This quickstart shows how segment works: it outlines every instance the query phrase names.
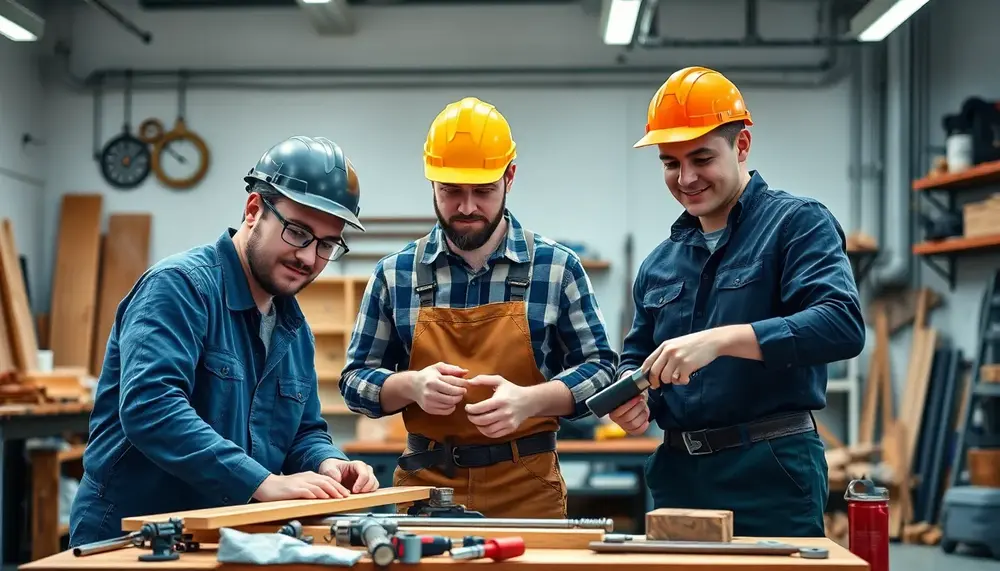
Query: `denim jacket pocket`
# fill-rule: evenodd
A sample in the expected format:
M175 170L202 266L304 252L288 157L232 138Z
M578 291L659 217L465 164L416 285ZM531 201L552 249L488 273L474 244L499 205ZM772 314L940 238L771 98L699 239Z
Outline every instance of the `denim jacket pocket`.
M716 277L716 286L719 303L717 307L723 322L730 323L745 323L773 315L772 292L765 277L765 265L762 259L748 265L728 268L719 270Z
M273 419L271 423L270 437L271 443L285 452L291 444L300 425L306 404L315 389L315 382L311 382L309 378L290 376L283 376L278 379L277 397L274 408Z
M236 355L226 350L207 348L204 353L198 371L192 401L199 415L216 428L227 412L235 410L233 393L236 387L242 387L245 382L246 376L243 364Z
M673 338L683 334L687 320L684 316L685 312L680 301L684 286L684 281L678 281L658 286L646 292L642 300L643 309L655 324L655 335L658 342Z

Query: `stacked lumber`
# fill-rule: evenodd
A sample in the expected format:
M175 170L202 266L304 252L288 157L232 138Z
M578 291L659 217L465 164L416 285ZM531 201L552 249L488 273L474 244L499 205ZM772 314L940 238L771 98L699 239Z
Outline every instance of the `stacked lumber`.
M68 194L63 197L52 286L51 310L47 316L35 316L29 302L27 283L14 235L13 221L4 218L0 227L0 300L3 308L0 312L0 404L39 404L51 402L85 402L90 399L93 376L99 375L107 342L118 304L149 264L150 214L112 214L109 218L107 235L101 234L102 196L97 194ZM38 355L41 348L52 351L52 365L40 364Z

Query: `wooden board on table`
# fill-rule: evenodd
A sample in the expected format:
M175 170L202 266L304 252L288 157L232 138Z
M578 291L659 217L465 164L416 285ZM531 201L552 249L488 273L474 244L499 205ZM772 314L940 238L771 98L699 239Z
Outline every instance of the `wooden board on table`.
M101 235L102 194L66 194L62 199L56 256L52 285L49 346L53 353L54 365L62 367L89 367L94 335Z
M288 500L239 505L124 518L122 520L122 531L134 531L140 529L144 523L165 521L171 518L183 518L185 531L205 530L280 521L316 516L349 512L383 505L415 501L429 498L432 486L403 486L380 489L370 493L358 494L346 498L317 500Z
M152 215L147 213L124 214L112 214L109 218L108 231L103 241L100 268L99 290L96 312L96 329L91 358L90 371L95 376L99 376L102 367L108 339L114 322L117 306L128 293L141 275L149 266L149 255Z
M828 559L806 559L796 555L701 555L679 554L600 554L587 550L563 549L532 549L513 559L496 562L488 559L476 561L456 561L446 555L423 558L418 567L460 568L483 565L491 571L521 571L525 569L552 571L607 571L612 568L657 571L668 569L688 569L700 571L718 571L792 569L821 569L825 571L861 571L869 569L869 565L859 557L827 538L734 538L734 541L755 543L764 540L778 541L804 547L818 547L829 550ZM74 557L71 550L21 565L19 569L23 571L115 570L148 571L151 566L176 571L260 571L262 566L249 564L221 563L217 560L217 550L204 545L200 551L181 553L177 560L152 563L138 561L139 553L149 553L148 549L129 548L82 557ZM314 571L320 568L313 564L268 566L283 571ZM378 569L366 555L350 568L354 571L374 571Z
M20 371L37 371L38 344L34 321L28 299L25 281L15 240L12 222L8 219L4 219L0 231L0 283L2 287L2 304L5 308L8 331L14 363Z
M527 549L586 549L590 542L604 540L604 531L597 529L569 529L503 528L476 527L472 525L465 527L433 527L433 518L424 518L428 520L428 526L413 526L399 527L400 531L421 535L434 535L448 537L459 541L468 536L475 536L492 538L513 537L521 537L524 541ZM330 527L322 525L302 525L302 535L314 537L314 541L322 541L323 537L332 536ZM247 533L275 533L278 527L276 524L256 524L232 528ZM219 543L219 530L193 531L193 539L202 543Z

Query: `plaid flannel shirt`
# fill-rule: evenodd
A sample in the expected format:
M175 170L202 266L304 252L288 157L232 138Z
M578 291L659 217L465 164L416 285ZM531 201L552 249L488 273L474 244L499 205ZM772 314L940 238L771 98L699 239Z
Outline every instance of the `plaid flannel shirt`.
M590 414L583 401L612 382L619 356L610 346L603 316L579 257L571 249L535 234L530 285L526 291L527 315L536 365L546 380L559 380L570 388L576 404L575 412L567 417L574 420ZM411 344L419 310L419 298L414 290L416 246L415 242L378 262L367 285L349 345L339 388L348 408L375 419L385 414L380 404L380 391L385 379L395 372L407 370ZM436 274L438 285L435 304L440 307L464 308L504 301L510 261L527 261L527 246L522 228L510 212L504 212L508 223L507 239L491 256L485 269L473 274L463 260L448 250L440 224L431 230L423 258L419 263L439 265Z

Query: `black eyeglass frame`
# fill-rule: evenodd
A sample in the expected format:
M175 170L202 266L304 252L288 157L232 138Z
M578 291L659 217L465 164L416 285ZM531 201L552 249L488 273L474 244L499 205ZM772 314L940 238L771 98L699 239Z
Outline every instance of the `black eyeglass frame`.
M283 226L281 237L284 242L296 248L305 248L314 242L317 242L316 251L317 256L328 261L337 261L350 251L343 238L325 239L320 239L312 232L302 226L283 217L269 201L261 197L262 202L276 217ZM321 245L325 243L330 243L331 257L324 256L321 252ZM294 232L302 233L302 239L295 240ZM338 254L337 247L341 250ZM291 239L289 236L291 231Z

